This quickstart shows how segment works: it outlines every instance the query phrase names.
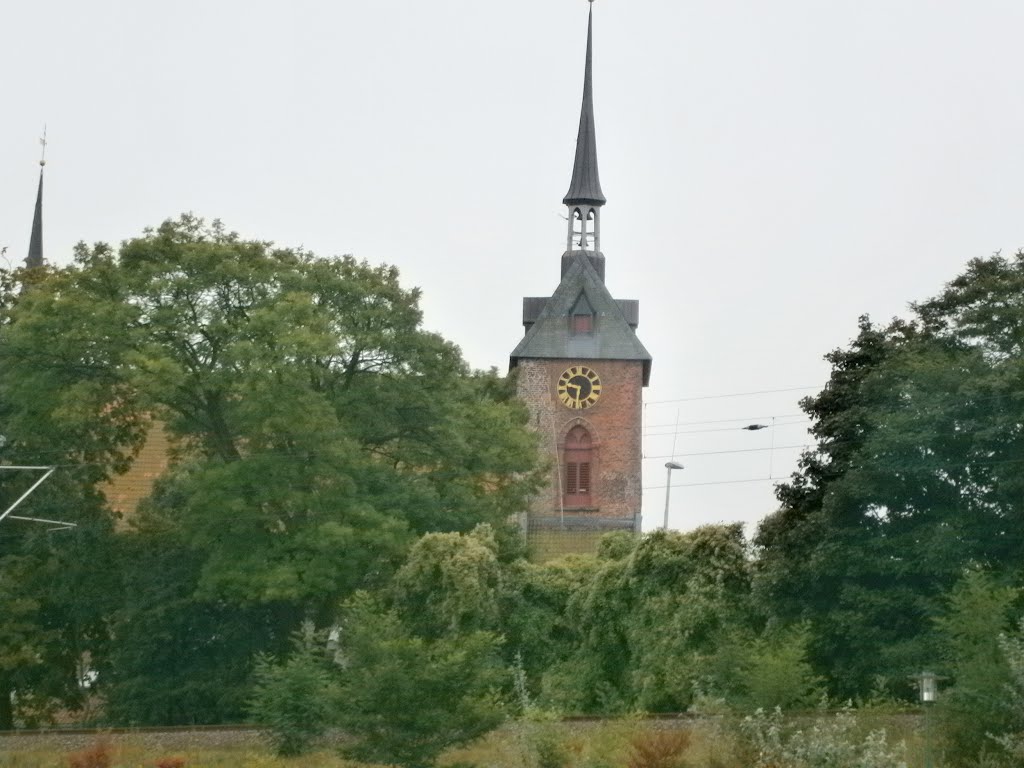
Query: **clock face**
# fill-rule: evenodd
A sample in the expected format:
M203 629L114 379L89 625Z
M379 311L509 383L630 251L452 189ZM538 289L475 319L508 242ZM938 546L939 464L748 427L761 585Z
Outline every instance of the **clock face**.
M560 400L565 406L571 409L585 409L595 404L600 397L602 385L598 375L595 371L585 366L572 366L564 371L558 380L557 393Z

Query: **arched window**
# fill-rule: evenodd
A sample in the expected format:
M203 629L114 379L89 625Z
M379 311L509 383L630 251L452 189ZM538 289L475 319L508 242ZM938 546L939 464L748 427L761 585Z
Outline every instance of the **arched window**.
M567 248L571 250L600 251L600 233L599 208L593 206L569 208L569 220Z
M569 507L592 506L593 452L591 436L584 427L577 425L572 428L566 436L564 452L565 462L564 506Z

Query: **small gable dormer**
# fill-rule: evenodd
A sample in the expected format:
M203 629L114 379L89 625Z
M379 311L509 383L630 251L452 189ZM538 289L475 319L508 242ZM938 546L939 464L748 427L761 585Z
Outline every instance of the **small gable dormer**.
M569 333L574 336L591 335L594 333L596 325L596 314L588 300L584 292L580 296L570 311L568 318L569 324Z

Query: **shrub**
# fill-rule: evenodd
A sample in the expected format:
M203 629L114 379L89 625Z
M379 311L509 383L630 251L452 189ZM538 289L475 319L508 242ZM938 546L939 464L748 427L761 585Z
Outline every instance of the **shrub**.
M570 752L558 733L551 729L546 729L537 733L533 743L536 759L537 768L566 768L570 763Z
M681 765L682 758L690 743L690 735L687 731L673 730L662 730L643 733L634 737L631 742L631 752L626 768L676 768Z
M528 768L568 768L572 763L572 750L565 740L567 733L557 712L534 705L528 702L520 718L516 721L512 729L518 746L515 762Z
M288 659L280 663L269 657L262 656L257 659L255 671L255 689L250 710L256 722L267 727L274 748L280 756L295 756L309 751L322 736L332 721L332 680L323 645L311 625L305 625L294 638L295 649Z
M113 761L112 747L107 740L101 740L84 749L73 753L68 756L68 762L69 768L110 768Z
M885 730L875 730L861 740L856 732L855 718L849 708L845 708L833 717L818 717L808 729L798 729L788 733L784 725L781 710L777 707L770 716L760 709L741 723L741 731L752 747L755 768L772 768L779 766L794 768L906 768L906 761L896 753L904 751L902 744L896 752L888 749Z
M753 641L742 652L743 685L745 689L739 700L748 712L759 707L781 707L786 710L812 707L821 695L821 679L815 675L807 659L807 651L812 637L808 625L798 625L793 627L771 631Z
M1004 733L1013 726L1011 714L1004 706L1005 697L1004 685L1011 675L1006 655L999 645L1000 634L1012 627L1011 612L1016 591L1000 585L992 576L971 571L950 591L948 612L936 622L943 642L945 659L953 681L941 694L936 705L939 733L947 759L955 765L969 764L983 752L995 748L989 733Z
M1004 696L1007 718L1011 724L1004 733L998 733L991 736L1005 751L1006 755L1018 765L1024 764L1024 620L1015 635L1001 635L999 639L1000 648L1007 663L1010 673Z
M429 641L412 634L395 613L382 609L370 596L360 592L347 605L345 664L342 680L341 727L355 739L345 751L362 760L418 767L432 763L444 749L471 741L496 727L504 718L504 709L498 693L508 676L499 658L500 639L489 632L476 632L448 636Z

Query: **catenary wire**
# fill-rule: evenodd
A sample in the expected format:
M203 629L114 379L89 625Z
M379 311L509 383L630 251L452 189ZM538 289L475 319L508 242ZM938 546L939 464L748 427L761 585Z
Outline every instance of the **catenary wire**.
M806 386L733 393L713 395L695 396L656 401L651 401L645 404L650 406L661 405L683 402L689 402L705 400L722 399L752 396L764 394L770 394L821 389L825 385L812 385Z

